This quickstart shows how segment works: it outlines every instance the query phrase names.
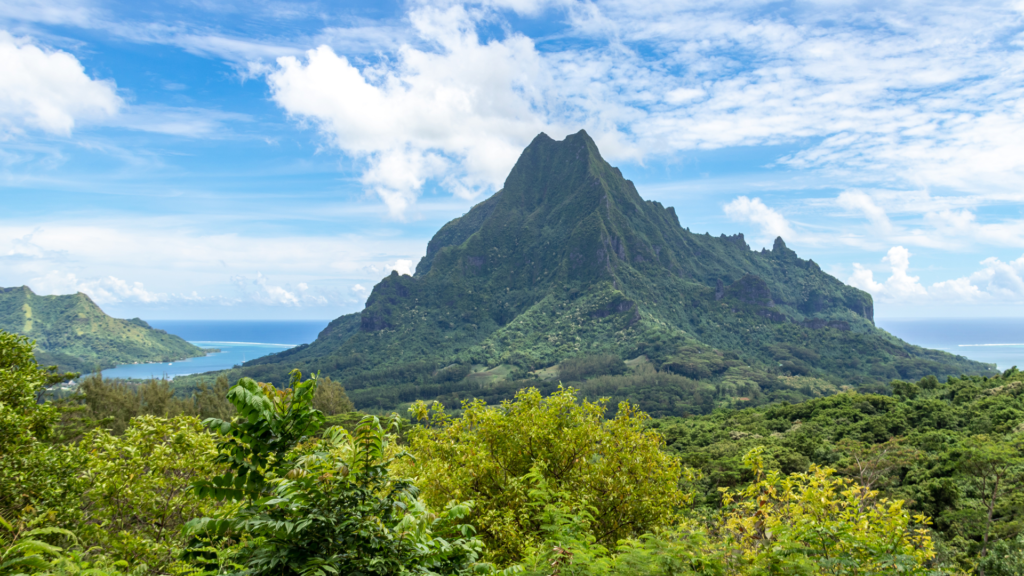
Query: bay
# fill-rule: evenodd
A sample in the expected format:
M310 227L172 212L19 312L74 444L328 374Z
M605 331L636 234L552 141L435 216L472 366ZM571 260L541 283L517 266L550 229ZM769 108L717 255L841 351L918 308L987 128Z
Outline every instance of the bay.
M330 321L229 321L207 320L148 320L149 325L176 335L202 348L216 348L221 351L201 357L166 363L154 363L122 365L102 371L105 378L139 379L160 378L172 379L176 376L228 369L247 361L313 341Z
M999 370L1006 370L1014 366L1024 368L1024 319L1005 318L951 319L910 319L893 318L889 319L876 319L876 325L909 343L924 347L942 350L982 362L996 363Z

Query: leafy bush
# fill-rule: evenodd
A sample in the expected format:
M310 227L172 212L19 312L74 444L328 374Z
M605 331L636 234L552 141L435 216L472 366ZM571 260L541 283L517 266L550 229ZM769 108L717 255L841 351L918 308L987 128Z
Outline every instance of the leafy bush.
M877 493L834 475L831 469L812 467L809 472L784 475L776 471L764 472L761 450L753 450L744 459L756 481L736 491L723 491L727 507L711 517L690 517L675 526L623 542L612 551L589 539L579 539L570 531L554 532L543 547L537 547L524 563L526 576L556 573L561 576L662 575L751 575L784 574L828 575L935 574L929 564L935 555L924 516L911 517L900 502L876 498Z
M202 564L209 553L207 543L232 539L241 542L234 560L244 565L248 575L329 574L464 574L490 571L488 565L477 562L483 544L472 536L472 528L457 522L470 512L467 504L448 505L441 514L431 513L417 497L417 491L410 480L392 477L388 465L405 454L394 451L389 434L394 431L395 420L384 427L374 415L363 418L351 435L341 427L332 427L318 439L309 438L322 424L324 416L312 407L317 382L313 379L301 382L295 372L290 389L280 391L244 378L228 393L240 416L232 422L209 420L206 424L227 437L219 445L222 460L230 470L208 482L196 483L198 493L234 500L243 504L219 517L195 519L186 526L193 539L192 558Z
M133 419L123 435L116 436L98 428L86 435L77 446L85 458L81 473L85 487L81 504L87 520L78 533L88 547L101 546L110 556L133 565L144 564L160 570L173 562L184 543L179 530L191 518L213 512L216 508L189 490L193 482L215 475L222 468L213 462L217 453L213 438L194 417L182 416L171 419L143 416Z
M646 428L647 416L622 402L614 419L606 420L604 402L577 401L577 390L568 387L544 398L536 388L520 391L513 400L492 408L479 401L465 403L460 419L451 419L438 403L429 408L420 402L409 411L429 426L412 431L410 445L417 462L399 469L417 474L426 502L437 509L453 501L472 500L475 504L469 519L487 544L488 554L502 565L517 561L527 549L540 543L546 522L544 512L549 503L558 502L572 513L591 515L590 531L597 541L609 545L622 538L639 535L668 520L685 497L677 487L682 469L676 459L662 452L663 438Z
M0 576L22 576L26 574L33 574L37 576L69 576L81 574L92 576L121 576L127 574L135 575L145 572L146 566L139 566L136 570L128 571L128 564L123 561L115 561L101 554L96 554L91 551L84 551L73 533L67 530L53 527L24 530L22 525L13 525L0 517ZM69 542L71 546L63 547L49 542L57 539Z

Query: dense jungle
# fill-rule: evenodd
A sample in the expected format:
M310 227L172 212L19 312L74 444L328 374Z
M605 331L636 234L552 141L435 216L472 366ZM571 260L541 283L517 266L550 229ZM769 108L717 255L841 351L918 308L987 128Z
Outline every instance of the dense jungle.
M403 417L358 413L338 382L293 373L288 386L276 387L246 378L203 383L189 398L175 397L168 382L124 383L96 376L84 380L76 395L50 398L47 387L69 377L36 364L29 339L0 331L0 574L894 574L1020 574L1024 568L1019 485L1023 476L1024 375L1014 369L998 375L890 382L885 394L848 391L803 402L717 410L706 416L654 419L634 405L582 398L575 387L525 388L498 405L469 400L454 414L441 403L414 402Z

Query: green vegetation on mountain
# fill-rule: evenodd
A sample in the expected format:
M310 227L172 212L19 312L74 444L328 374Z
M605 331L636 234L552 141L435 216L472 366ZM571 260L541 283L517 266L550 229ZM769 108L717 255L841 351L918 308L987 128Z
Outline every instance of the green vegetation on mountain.
M26 286L13 288L0 288L0 329L32 338L36 343L35 356L42 365L57 365L63 371L88 372L96 368L109 368L119 364L151 362L163 362L205 355L204 351L178 337L151 327L143 320L136 318L128 320L116 319L107 315L84 293L59 296L38 296Z
M742 235L713 237L681 227L675 210L641 198L633 184L602 159L593 141L582 131L559 142L542 134L525 150L500 191L437 231L412 277L394 272L375 286L362 312L336 318L313 343L252 361L228 373L232 381L243 376L283 384L293 368L326 374L343 384L359 408L389 410L415 400L437 399L454 408L465 398L506 399L528 383L550 392L561 381L575 380L586 396L629 400L656 415L708 413L713 407L800 400L852 388L882 391L889 380L967 374L994 374L994 366L905 343L874 326L871 295L846 285L797 255L779 238L771 250L751 251ZM596 366L594 358L605 358L602 369L589 368L585 375L576 367L581 360Z

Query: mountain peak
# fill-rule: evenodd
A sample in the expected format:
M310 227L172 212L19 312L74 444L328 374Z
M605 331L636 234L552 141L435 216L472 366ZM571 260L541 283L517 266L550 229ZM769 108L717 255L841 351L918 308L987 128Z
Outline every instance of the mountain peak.
M557 141L542 133L525 149L500 190L441 228L432 239L413 277L391 274L375 286L362 312L337 319L312 345L247 365L256 374L281 373L298 367L343 380L355 404L387 408L402 402L461 391L463 396L445 397L446 403L473 396L500 399L498 380L526 377L530 371L553 370L564 360L583 357L633 359L658 371L694 379L679 383L692 397L695 379L715 383L701 410L714 405L713 397L768 395L789 385L778 376L798 378L807 386L883 383L893 378L917 378L929 373L948 374L984 370L985 366L946 354L909 346L874 327L872 296L831 277L812 261L801 259L778 237L771 251L752 251L741 234L715 237L682 228L675 210L644 199L620 171L604 161L590 135L582 131ZM651 389L629 391L629 398L663 394L660 376L643 382ZM689 409L668 398L651 403L657 409L680 414ZM380 381L402 384L392 391L380 389Z
M35 340L35 356L42 365L58 365L64 371L89 371L99 366L103 368L125 363L163 361L204 355L203 350L177 337L160 330L156 330L140 319L123 320L110 317L85 294L39 296L26 286L0 289L0 330L23 335Z

